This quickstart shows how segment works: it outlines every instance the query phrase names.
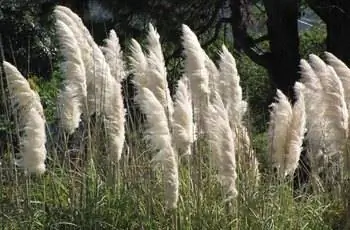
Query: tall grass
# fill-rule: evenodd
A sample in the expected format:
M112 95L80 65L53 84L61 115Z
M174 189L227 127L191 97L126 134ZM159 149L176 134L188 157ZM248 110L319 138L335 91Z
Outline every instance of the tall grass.
M216 168L209 162L210 149L206 141L199 139L193 149L193 154L186 160L181 157L179 166L180 196L176 210L169 211L165 209L163 187L160 171L152 167L150 159L155 154L150 146L142 138L142 130L131 129L127 126L126 145L119 164L117 182L109 172L113 166L104 160L105 156L102 151L106 146L100 131L96 130L89 135L84 135L86 139L78 138L79 146L73 154L70 141L66 140L56 141L55 136L61 134L48 131L48 148L47 173L40 177L25 175L21 169L12 166L16 149L9 145L3 156L0 172L0 221L2 229L343 229L344 223L343 216L346 206L336 189L323 193L303 194L295 197L290 180L277 183L271 174L262 174L261 183L257 186L254 178L238 176L236 187L239 192L233 203L224 203L225 193L216 179ZM73 157L91 155L91 164L79 164L80 160ZM79 133L88 133L87 127L81 127ZM88 142L93 143L90 149L83 145ZM141 116L133 122L141 124ZM245 171L251 170L249 167L240 169ZM342 182L338 182L337 186L343 186ZM12 117L7 117L9 123Z
M179 157L179 197L176 209L166 209L161 169L153 167L151 160L157 151L144 138L144 117L127 114L126 139L121 158L116 167L112 162L108 161L108 134L103 126L103 118L89 119L79 126L75 133L67 136L63 129L53 129L51 125L47 126L47 172L40 176L25 174L23 170L13 165L18 150L15 141L17 137L17 130L9 129L6 141L7 145L1 159L0 174L0 225L2 229L318 229L344 229L347 210L347 180L343 179L335 181L334 187L324 192L317 190L307 193L296 193L292 186L293 178L276 181L274 174L267 165L260 165L261 170L260 183L256 182L255 174L248 173L256 170L255 166L250 164L241 164L237 170L236 188L238 195L228 202L225 201L226 193L217 179L218 169L211 161L212 149L205 136L199 136L191 150L192 154ZM7 106L6 123L16 124L15 119L16 111ZM244 156L248 148L235 148L236 156ZM202 95L207 94L205 78L202 85ZM239 142L243 138L237 138L235 145L247 145ZM257 156L267 156L268 152L258 152ZM7 94L6 88L2 85L2 94ZM260 145L268 145L265 137ZM127 103L128 112L134 106ZM205 60L196 60L199 64L203 64ZM258 149L267 149L260 146L252 146ZM312 184L305 186L312 188Z
M48 171L44 176L38 178L24 175L21 170L11 168L12 152L6 152L7 160L2 160L0 194L1 205L0 224L5 229L200 229L204 228L209 229L332 229L335 224L342 226L340 221L344 208L342 200L331 192L309 195L301 195L296 199L289 181L279 184L274 183L273 178L264 175L263 182L257 188L254 180L237 180L238 197L232 206L227 206L223 201L223 192L220 186L213 177L216 173L214 168L210 166L206 157L198 159L196 155L192 156L190 160L180 165L179 175L180 179L180 198L174 216L164 210L162 181L158 173L154 172L149 162L152 153L146 144L142 142L142 138L136 138L129 134L127 140L128 145L133 144L128 153L124 152L120 163L118 183L113 184L109 182L107 171L109 166L103 161L98 161L99 153L92 150L93 164L80 168L73 168L77 164L66 158L64 163L57 160L56 151L58 145L49 150ZM197 147L206 150L206 144L201 141ZM97 142L96 137L92 136L91 142ZM202 156L208 155L210 151L204 151ZM200 182L201 190L195 191ZM201 177L197 176L201 167Z

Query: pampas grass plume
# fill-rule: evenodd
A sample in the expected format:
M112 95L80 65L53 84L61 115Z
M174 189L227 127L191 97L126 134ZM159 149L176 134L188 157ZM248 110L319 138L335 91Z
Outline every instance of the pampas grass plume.
M63 83L64 87L59 96L59 102L61 111L59 113L63 126L68 133L72 134L76 128L78 128L80 120L80 117L84 109L86 101L87 91L85 71L85 67L82 58L78 43L73 33L67 25L58 19L56 22L56 28L59 41L61 46L61 50L64 57L65 57L65 61L62 67L65 77L65 79Z
M25 133L20 137L21 157L16 163L27 170L28 172L33 173L41 174L45 172L46 147L45 146L46 141L45 124L45 120L42 106L40 100L39 95L31 89L29 84L16 67L5 61L3 64L10 93L14 100L15 108L17 111L20 118L20 127Z
M163 175L165 186L165 192L166 208L171 209L176 208L177 204L178 196L179 183L178 178L178 165L175 152L172 146L172 142L171 135L169 130L167 117L162 105L157 99L153 93L147 88L143 87L138 88L137 96L135 98L136 102L140 105L141 111L146 115L148 127L146 131L146 138L151 144L154 149L158 151L157 155L153 159L154 162L160 163L163 168Z
M191 93L188 84L188 80L185 76L179 80L178 86L175 97L175 108L173 116L174 121L173 126L173 140L177 148L181 153L186 154L191 154L191 145L194 141L194 128L193 117L192 104Z
M292 121L293 115L292 107L288 99L283 93L283 92L277 89L276 101L270 105L271 109L270 114L270 119L268 135L269 135L269 150L271 155L272 161L273 166L276 167L280 174L284 175L284 162L286 153L286 149L288 137L289 128Z
M208 130L209 142L211 145L213 156L214 161L219 171L218 174L219 181L222 185L226 194L226 202L236 197L238 193L236 187L236 180L237 176L236 169L236 165L235 150L233 133L230 127L229 121L228 114L221 99L219 94L217 92L213 100L209 105L208 112L206 122L207 122Z

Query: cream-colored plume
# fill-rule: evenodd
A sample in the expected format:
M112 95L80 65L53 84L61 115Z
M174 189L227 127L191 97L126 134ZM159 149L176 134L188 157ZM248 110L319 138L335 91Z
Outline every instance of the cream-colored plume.
M347 106L348 111L350 108L350 70L344 62L343 62L334 55L328 52L325 52L325 57L329 65L333 67L341 81L344 89L345 99ZM347 154L346 159L346 166L348 170L350 167L350 158L348 155L348 151L345 151L345 154ZM350 125L350 123L348 120L348 125ZM348 134L348 139L349 139L349 135ZM348 141L347 139L347 144L349 141L349 140Z
M104 40L105 44L105 45L100 48L103 52L105 56L106 60L110 67L112 76L118 81L116 82L121 82L126 76L125 69L125 65L123 59L123 53L119 43L119 39L115 31L112 28L109 33L109 37Z
M208 71L206 67L206 57L205 53L201 47L197 37L194 33L188 26L183 24L182 29L183 36L182 37L182 44L184 48L185 60L185 74L189 79L194 111L194 120L197 127L196 129L200 134L207 131L205 124L207 124L205 115L208 109L210 92L209 85L209 75Z
M325 146L326 121L324 117L325 107L324 98L323 87L320 80L313 70L309 63L305 60L303 58L300 62L301 76L301 80L305 87L304 91L305 97L306 123L307 132L306 137L307 143L308 155L314 168L318 168L317 163L321 158L323 154L323 150Z
M325 52L325 56L327 63L333 67L337 75L340 79L342 83L344 90L345 99L347 106L348 110L350 107L350 70L345 63L332 54L328 52Z
M237 176L236 169L236 165L235 150L233 133L230 127L229 122L228 114L221 99L220 95L216 92L212 102L209 105L206 122L207 122L209 141L212 151L214 161L219 171L218 177L220 182L224 188L226 195L226 200L231 200L237 196L236 181Z
M55 14L59 19L66 20L64 21L71 29L71 30L76 32L76 37L82 41L81 46L81 52L83 56L83 60L85 65L87 84L89 113L91 114L96 113L100 115L104 108L104 88L111 75L109 66L106 61L104 57L102 52L98 46L94 41L91 35L88 30L83 23L79 16L77 15L68 8L63 6L56 6L55 10Z
M195 138L193 118L192 103L191 94L188 83L188 79L184 76L179 80L178 87L176 92L175 101L175 107L173 117L173 140L176 147L179 153L186 154L191 154L191 144L194 142Z
M326 65L318 56L311 54L309 57L311 65L315 73L319 77L322 86L324 90L323 98L325 106L324 118L326 122L325 137L327 155L331 156L332 155L341 152L347 136L348 130L348 113L346 105L344 93L344 89L341 82L339 78L332 67Z
M142 112L146 115L147 121L146 139L150 142L153 148L158 151L157 155L153 159L153 161L158 162L163 166L163 175L165 186L165 191L166 207L170 209L177 207L179 183L178 178L178 166L176 153L172 146L172 140L168 124L168 120L163 106L153 93L147 87L138 87L137 91L137 95L134 100L139 104Z
M306 126L305 100L304 102L304 85L299 82L295 82L294 89L297 99L293 106L292 111L292 118L288 132L287 147L287 153L285 157L284 167L283 172L284 170L284 175L293 175L298 165L299 160L302 149L303 140L306 129L305 124Z
M276 102L271 104L271 114L269 128L269 137L270 151L273 165L277 168L279 175L283 177L289 175L293 175L298 165L302 149L302 145L305 131L306 118L304 96L304 86L302 83L296 82L294 88L297 98L293 108L285 95L278 89L277 92Z
M220 60L219 64L223 95L225 95L225 99L226 103L225 106L228 110L230 119L230 123L239 124L241 123L244 114L246 109L246 103L243 99L242 94L242 89L240 85L240 78L237 71L235 59L232 55L228 50L224 44L222 47L222 51L220 54Z
M198 110L200 107L207 106L208 103L210 90L209 89L209 74L205 64L206 62L206 58L198 40L197 37L190 28L186 25L182 25L182 33L183 31L182 43L184 48L185 58L185 71L190 81L191 92L195 110Z
M78 43L73 33L70 29L65 23L60 20L56 20L56 29L61 48L61 51L65 59L65 61L62 66L62 70L64 74L65 78L63 82L64 87L59 96L59 105L60 109L59 113L60 119L65 130L71 135L79 125L81 115L85 107L87 92L85 69Z
M234 141L236 154L237 168L241 169L242 173L247 174L251 176L250 179L255 179L257 185L260 179L259 164L259 163L256 157L255 151L251 145L251 142L248 130L242 123L240 126L236 128L236 131L234 135Z
M215 64L209 57L205 52L203 49L203 54L205 57L205 66L207 70L209 78L210 99L210 100L214 100L215 99L215 95L218 91L220 94L220 83L219 85L220 75L219 71L217 68Z
M101 50L95 42L88 30L84 25L81 19L73 12L68 8L61 6L56 6L55 11L55 15L66 22L70 22L69 26L74 31L77 39L82 42L80 48L85 66L87 82L87 97L89 113L92 114L103 115L105 119L106 128L109 139L110 154L111 160L115 162L120 159L124 141L124 134L125 112L123 104L123 99L122 95L121 84L112 76L110 68Z
M174 107L173 103L168 86L167 77L167 73L164 59L160 42L160 37L154 27L149 23L149 31L147 37L147 43L148 41L147 49L148 53L147 56L147 60L148 66L146 74L147 75L147 79L150 83L149 88L154 94L159 101L160 101L164 108L169 119L170 123L172 123L172 118L174 111Z
M45 119L39 95L35 91L31 90L30 86L26 79L22 75L14 66L7 62L3 62L9 90L11 97L19 118L20 131L24 131L24 132L20 139L21 158L15 162L29 172L41 174L45 172L46 147L45 146L46 141L45 124Z
M243 116L247 109L247 102L243 100L242 93L242 89L240 85L240 78L237 71L235 59L232 55L228 50L224 44L220 55L219 68L220 66L220 94L222 95L224 104L229 116L230 126L234 133L235 140L235 144L237 160L239 167L245 168L250 167L253 169L254 177L259 178L258 163L254 151L250 144L250 140L247 129L242 121Z
M121 155L125 138L125 113L121 85L112 75L109 67L102 52L99 48L96 43L93 43L93 55L95 74L95 80L88 85L88 94L89 107L98 114L102 112L105 118L105 122L108 138L109 136L109 150L112 161L117 162L121 157Z
M92 40L90 34L85 34L89 31L85 31L86 29L83 23L79 17L68 8L63 6L56 6L54 12L56 19L61 21L69 27L75 37L77 41L78 49L79 47L81 55L85 68L86 80L87 84L91 84L94 79L94 70L93 53L93 49L88 40Z
M109 150L112 162L116 162L120 160L123 149L125 138L125 112L122 95L121 88L121 84L112 78L107 81L107 83L104 89L105 93L104 112L105 118L104 120L107 133L109 140Z
M131 68L131 72L132 72L134 76L133 78L133 82L136 86L140 87L144 87L148 88L151 87L150 83L147 78L146 73L148 66L147 60L145 54L144 54L140 45L135 39L131 39L131 46L130 51L131 49L131 54L129 57Z
M273 166L277 169L280 175L285 175L285 157L287 154L287 145L289 129L293 118L293 112L292 107L288 99L283 93L283 92L277 89L276 101L270 105L271 109L270 113L269 132L268 130L269 140L269 153L270 151Z

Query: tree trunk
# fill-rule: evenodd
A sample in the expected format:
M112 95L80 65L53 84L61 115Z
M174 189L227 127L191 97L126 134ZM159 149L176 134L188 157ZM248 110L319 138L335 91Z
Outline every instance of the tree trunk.
M270 48L270 52L261 52L256 46L258 39L254 39L248 34L246 22L247 20L247 0L231 0L231 22L233 35L236 49L242 50L256 63L266 68L267 68L270 78L275 87L280 89L291 98L294 98L293 89L294 84L299 78L299 63L300 59L299 48L299 41L297 24L299 3L299 0L287 0L283 1L269 0L263 0L268 17L267 24L268 32L267 37L269 41Z
M293 98L293 88L294 84L299 78L299 64L300 60L299 47L299 42L298 29L297 25L299 4L298 0L274 1L276 0L264 0L265 7L268 17L267 24L269 41L271 53L268 69L271 78L275 85L291 98Z
M350 11L350 0L308 0L308 4L321 19L326 23L327 27L327 41L326 39L327 46L327 50L335 55L349 65L350 63L350 44L349 40L350 34L350 19L349 15Z
M349 40L350 36L350 19L348 16L337 14L339 15L335 14L334 15L331 20L327 23L327 50L335 55L349 65L350 63L350 44Z

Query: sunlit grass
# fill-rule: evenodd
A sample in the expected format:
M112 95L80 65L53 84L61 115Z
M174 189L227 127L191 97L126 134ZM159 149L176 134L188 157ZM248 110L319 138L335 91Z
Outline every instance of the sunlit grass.
M161 170L153 167L149 160L153 154L139 135L129 133L127 140L127 147L115 174L110 172L112 168L102 151L102 141L92 135L94 146L91 160L87 160L79 166L74 162L70 161L68 156L62 161L63 155L54 149L49 149L48 170L42 177L25 175L21 169L16 169L11 166L11 155L4 159L1 170L0 203L0 220L2 229L331 229L342 221L344 206L340 196L336 197L330 193L318 194L303 194L298 197L293 196L292 181L278 182L270 175L262 175L260 185L256 186L253 180L245 180L239 179L237 184L239 192L237 199L229 203L223 201L225 197L216 177L217 173L210 162L209 151L204 141L200 141L197 149L203 152L194 151L194 155L180 158L180 196L177 210L165 210L163 200L163 184L161 180ZM64 146L60 143L56 143L53 147Z

